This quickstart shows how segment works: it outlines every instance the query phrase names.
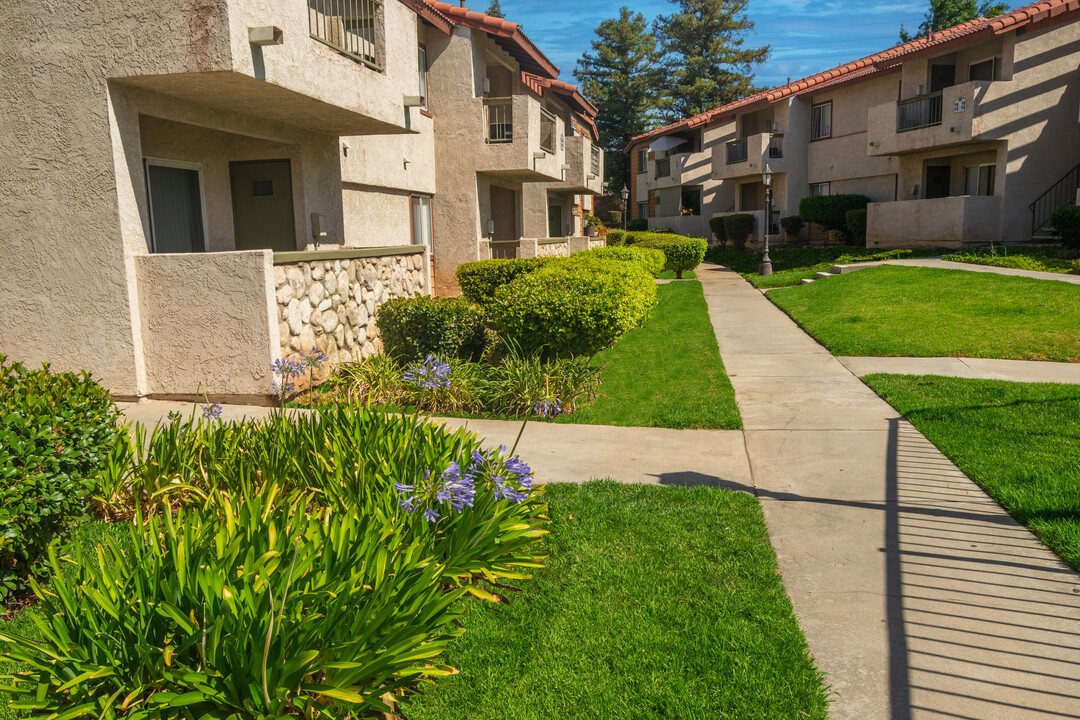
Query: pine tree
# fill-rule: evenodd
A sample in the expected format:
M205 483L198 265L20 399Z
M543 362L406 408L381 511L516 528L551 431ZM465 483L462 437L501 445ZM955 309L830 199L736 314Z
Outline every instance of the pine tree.
M744 97L756 91L753 82L753 68L766 60L771 50L769 46L746 48L744 42L755 26L746 16L747 0L672 0L679 12L657 18L654 31L661 44L666 81L660 104L662 115L671 120L694 115Z
M902 25L899 33L901 42L907 42L932 31L938 31L973 20L978 17L994 17L1008 11L1010 7L1004 3L994 3L990 0L985 0L979 4L974 0L930 0L930 7L915 35L909 34Z
M500 5L499 0L492 0L486 12L487 15L498 18L504 18L505 16L502 11Z
M659 79L658 48L645 17L625 7L620 8L618 17L603 21L595 31L597 39L592 42L593 52L582 54L573 73L583 92L599 109L597 121L600 145L605 151L606 178L613 193L625 186L629 188L630 172L628 157L623 151L632 137L644 133L656 125L655 90Z

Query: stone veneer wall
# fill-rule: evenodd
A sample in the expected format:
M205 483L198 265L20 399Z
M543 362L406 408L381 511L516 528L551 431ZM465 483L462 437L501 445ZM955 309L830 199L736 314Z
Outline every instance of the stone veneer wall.
M538 241L536 255L538 257L567 257L570 253L570 244L568 240L563 240L554 242L544 241Z
M423 253L302 261L275 264L273 269L279 324L282 357L287 359L315 347L329 357L330 365L314 375L317 382L329 376L332 366L339 362L368 357L381 351L382 344L376 323L377 308L388 299L429 294L429 278Z

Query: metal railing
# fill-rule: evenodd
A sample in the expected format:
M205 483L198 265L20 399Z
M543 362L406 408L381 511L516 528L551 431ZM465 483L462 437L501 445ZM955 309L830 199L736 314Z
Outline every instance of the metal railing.
M590 163L591 174L598 177L600 173L600 150L597 146L593 145L591 147L591 156Z
M309 33L311 37L376 70L382 70L377 37L381 31L382 15L382 0L307 0L309 9Z
M656 170L656 178L669 177L671 173L670 170L670 158L664 158L655 160Z
M783 158L783 144L784 134L771 134L767 152L769 158L775 159L779 158Z
M731 141L726 144L726 164L733 164L747 161L748 157L748 147L747 138Z
M484 98L483 102L484 106L486 134L486 142L491 143L509 143L513 141L513 97L498 97L496 98Z
M544 151L551 154L555 153L556 119L554 115L542 107L541 109L540 136L540 148Z
M519 241L490 241L490 251L492 259L514 259L518 257Z
M940 125L942 121L942 93L938 92L897 102L897 132L903 132L928 127Z
M1080 165L1077 165L1064 176L1048 190L1038 197L1029 207L1032 213L1032 236L1049 224L1052 215L1055 210L1071 205L1075 202L1077 191L1080 187Z

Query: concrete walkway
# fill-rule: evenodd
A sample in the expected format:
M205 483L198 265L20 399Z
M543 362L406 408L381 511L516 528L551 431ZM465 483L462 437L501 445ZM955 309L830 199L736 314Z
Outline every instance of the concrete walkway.
M1080 284L1080 275L1024 270L950 261L933 258L911 258L863 263L855 263L832 266L840 269L840 274L883 265L892 265L922 267L972 271L1003 275L1058 281L1073 284Z
M761 500L785 584L817 662L833 690L831 712L833 719L990 718L1080 717L1080 579L967 478L925 438L759 292L734 273L713 265L698 269L720 348L742 412L755 492Z
M950 377L1004 380L1016 382L1080 384L1080 363L1076 363L948 357L919 358L915 357L857 357L841 356L836 359L856 376L861 377L875 373L887 373L917 375L936 375Z

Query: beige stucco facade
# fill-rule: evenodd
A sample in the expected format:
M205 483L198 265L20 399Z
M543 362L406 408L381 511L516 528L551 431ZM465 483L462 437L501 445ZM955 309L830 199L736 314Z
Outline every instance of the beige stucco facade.
M706 218L733 212L752 212L764 224L762 170L766 163L773 174L773 220L798 213L799 201L813 193L858 193L870 197L867 245L875 247L944 246L1026 242L1043 237L1053 202L1071 202L1075 189L1055 185L1080 162L1080 87L1075 80L1080 61L1080 23L1075 10L1053 15L1033 6L1013 12L1024 23L995 29L985 20L966 32L918 41L794 83L645 136L628 147L635 173L633 218L648 210L649 225L707 230ZM702 187L701 219L670 216L687 187ZM654 151L670 137L683 138L699 132L705 140L691 153ZM830 130L813 137L813 115L817 106L828 106ZM657 178L657 163L670 163L670 176ZM709 179L693 169L707 165L712 169ZM643 148L649 156L642 166L637 155Z

